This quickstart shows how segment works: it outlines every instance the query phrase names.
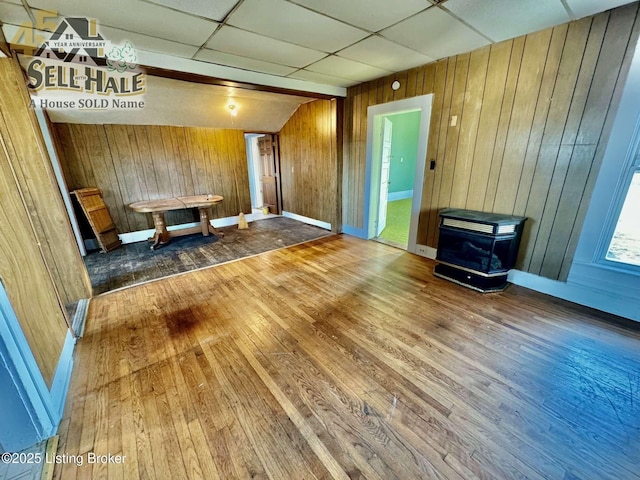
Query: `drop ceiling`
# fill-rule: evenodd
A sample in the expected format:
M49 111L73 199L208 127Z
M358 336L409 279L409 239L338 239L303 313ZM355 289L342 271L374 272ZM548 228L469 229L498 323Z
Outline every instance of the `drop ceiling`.
M238 80L335 95L343 94L346 87L496 42L603 11L630 2L626 0L451 0L444 2L432 0L206 0L33 0L0 0L0 18L8 41L14 40L19 25L33 21L41 10L55 10L62 16L77 16L97 18L104 37L115 43L131 41L138 51L140 63Z

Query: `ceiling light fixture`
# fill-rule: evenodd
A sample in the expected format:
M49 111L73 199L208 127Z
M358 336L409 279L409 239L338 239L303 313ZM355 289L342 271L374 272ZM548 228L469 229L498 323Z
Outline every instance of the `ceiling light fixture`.
M229 103L228 108L230 111L231 116L235 117L236 115L237 117L237 108L235 104L230 104Z
M401 85L399 81L397 80L395 80L391 85L392 90L397 91L400 87Z

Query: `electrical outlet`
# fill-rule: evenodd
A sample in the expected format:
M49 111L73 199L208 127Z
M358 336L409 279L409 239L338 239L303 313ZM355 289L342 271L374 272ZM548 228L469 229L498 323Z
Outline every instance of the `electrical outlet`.
M457 124L458 116L456 115L454 115L451 117L450 126L455 127Z

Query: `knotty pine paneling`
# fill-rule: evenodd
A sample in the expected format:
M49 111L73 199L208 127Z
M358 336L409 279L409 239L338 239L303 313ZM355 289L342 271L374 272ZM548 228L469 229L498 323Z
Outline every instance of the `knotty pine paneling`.
M340 203L338 198L339 160L340 133L337 129L337 115L338 107L337 100L317 100L300 106L280 131L280 154L283 208L286 211L330 223L333 229L340 223L337 207Z
M154 228L150 215L133 212L127 205L137 201L209 193L223 195L224 201L213 208L213 219L251 212L250 196L244 135L241 130L234 130L168 126L53 124L59 145L62 167L69 189L74 189L95 186L101 190L118 232L123 233ZM166 218L169 225L199 221L196 211L167 212Z
M349 88L345 108L343 219L346 225L362 229L367 116L367 106L419 95L434 93L427 159L436 161L436 170L426 170L417 242L437 248L438 211L446 206L524 215L529 219L526 224L517 268L553 279L566 279L589 202L621 91L638 38L638 4L634 3L598 15L499 43ZM397 78L403 86L394 93L389 86ZM457 127L450 127L450 118L458 115Z

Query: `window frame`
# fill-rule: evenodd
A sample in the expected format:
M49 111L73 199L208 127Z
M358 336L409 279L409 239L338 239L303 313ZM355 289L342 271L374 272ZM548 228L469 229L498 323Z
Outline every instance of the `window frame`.
M606 216L598 245L595 254L595 263L610 268L640 275L640 265L636 265L632 264L608 259L606 256L609 250L630 186L635 173L640 174L640 118L633 133L633 140L627 154L623 167L620 172L617 184L613 193L609 210Z

